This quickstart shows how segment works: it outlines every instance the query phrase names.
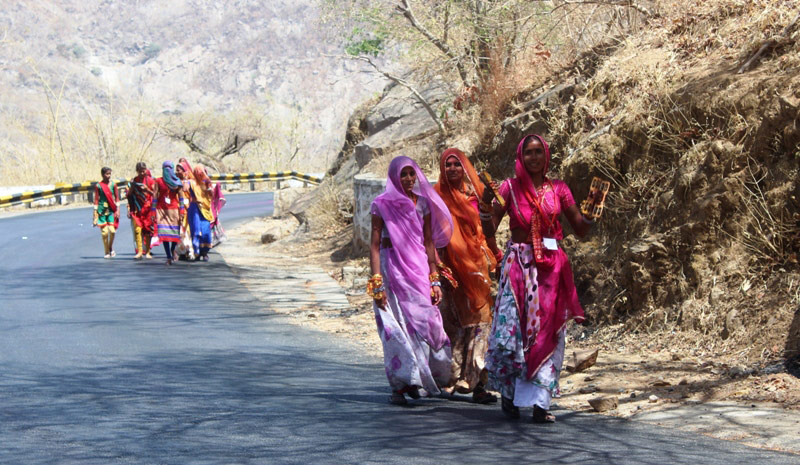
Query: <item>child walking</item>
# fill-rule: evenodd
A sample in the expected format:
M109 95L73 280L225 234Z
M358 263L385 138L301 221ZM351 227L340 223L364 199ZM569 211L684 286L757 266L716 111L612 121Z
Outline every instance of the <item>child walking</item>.
M113 246L114 238L119 222L119 211L117 203L119 198L117 188L111 181L112 170L108 167L101 168L102 181L98 182L95 187L93 221L93 226L101 228L101 234L104 247L104 258L109 259L116 256Z

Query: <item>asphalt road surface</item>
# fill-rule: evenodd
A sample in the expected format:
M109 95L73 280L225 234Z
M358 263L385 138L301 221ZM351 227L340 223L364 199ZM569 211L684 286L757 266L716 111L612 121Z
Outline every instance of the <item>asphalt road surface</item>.
M421 400L406 408L387 404L388 388L380 360L360 354L343 340L287 324L284 317L265 312L214 252L209 263L182 263L165 267L162 248L153 261L133 261L130 225L123 215L114 260L103 260L99 230L91 227L91 210L85 208L0 218L0 464L264 464L357 464L534 463L663 464L800 463L798 456L748 448L737 444L618 419L557 410L558 423L538 426L526 420L507 422L497 405L483 406L438 399ZM229 226L251 217L271 214L271 194L231 195L222 220Z

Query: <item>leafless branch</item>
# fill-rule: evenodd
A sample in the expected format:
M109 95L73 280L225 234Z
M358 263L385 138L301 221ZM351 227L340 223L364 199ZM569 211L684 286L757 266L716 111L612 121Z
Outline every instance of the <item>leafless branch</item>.
M771 38L764 43L755 54L754 54L738 69L737 74L741 74L750 69L757 60L768 50L776 46L781 38L787 37L789 33L794 27L800 19L800 13L799 13L790 24L786 26L778 37Z
M366 62L379 73L387 78L411 91L417 100L424 108L437 125L438 129L442 134L446 131L443 123L434 110L424 97L413 86L403 79L383 70L368 57L364 56L347 56L348 58Z
M470 88L468 76L461 59L447 44L436 37L419 22L413 12L409 0L400 0L400 4L396 8L409 22L412 26L443 53L452 60L456 68L465 88Z
M555 7L552 11L554 11L564 6L571 5L600 5L622 7L633 9L648 17L654 16L653 12L646 7L632 0L563 0L562 4Z
M248 144L257 140L259 137L250 135L246 136L242 136L236 133L232 133L225 145L213 156L221 160L231 155L238 153Z

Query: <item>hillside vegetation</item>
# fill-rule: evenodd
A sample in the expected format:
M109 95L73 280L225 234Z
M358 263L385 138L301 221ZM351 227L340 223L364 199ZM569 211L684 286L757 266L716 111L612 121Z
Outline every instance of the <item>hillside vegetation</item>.
M409 140L371 161L363 170L383 174L388 159L400 153L416 157L438 177L436 160L443 147L456 145L470 152L475 162L500 179L513 175L514 148L523 134L537 131L551 141L554 157L552 176L566 180L579 202L586 194L593 175L612 181L608 210L589 241L579 242L571 237L565 242L591 325L582 332L604 340L624 334L646 334L653 349L682 345L704 356L716 356L761 366L783 360L795 369L800 348L800 270L797 253L800 248L800 172L800 29L797 2L777 0L702 0L694 2L644 1L633 13L638 19L617 27L615 8L638 2L540 2L552 7L536 27L528 25L538 42L532 41L524 58L508 66L479 69L475 92L453 94L453 101L440 109L447 121L447 131ZM541 31L541 23L552 19L567 5L583 6L582 28L552 27L550 36ZM594 4L609 8L592 19L586 12ZM575 36L604 26L591 42ZM462 80L454 69L446 78L456 89Z

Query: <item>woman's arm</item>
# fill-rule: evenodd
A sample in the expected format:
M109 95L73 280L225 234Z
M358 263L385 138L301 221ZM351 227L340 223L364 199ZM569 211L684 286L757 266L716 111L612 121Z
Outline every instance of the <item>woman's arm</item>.
M501 206L497 203L493 202L494 197L491 189L485 187L481 200L479 217L480 215L481 224L485 237L490 238L495 237L497 228L505 214L505 208Z
M588 234L594 222L594 221L587 219L580 211L577 204L573 204L565 210L564 214L578 237L583 238Z
M381 235L383 228L383 221L380 216L373 214L371 218L370 257L370 263L372 278L381 275L380 266L380 255ZM385 309L387 302L385 292L380 299L375 300L376 305L381 309Z
M153 187L153 193L151 197L151 209L154 214L157 208L158 199L160 194L159 188L157 183L155 183Z
M433 273L437 272L437 256L432 237L431 220L430 214L424 216L423 236L424 234L424 244L427 256L429 267L429 273ZM442 300L441 281L436 281L432 286L432 303L437 306Z
M119 193L119 188L115 182L111 179L112 193L114 197L114 201L117 206L117 210L114 213L114 217L117 222L120 217L120 209L121 209Z

